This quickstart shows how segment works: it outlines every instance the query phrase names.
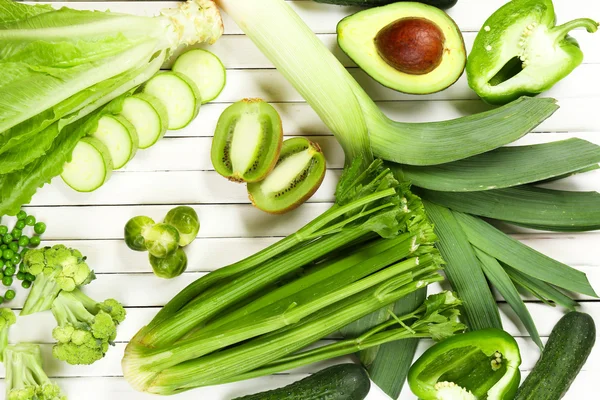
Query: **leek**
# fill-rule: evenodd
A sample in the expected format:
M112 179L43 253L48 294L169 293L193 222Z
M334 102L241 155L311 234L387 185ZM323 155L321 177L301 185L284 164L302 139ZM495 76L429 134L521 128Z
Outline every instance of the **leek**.
M424 198L436 203L455 210L488 218L504 221L536 229L565 232L576 232L600 229L600 193L594 192L575 192L546 189L528 185L511 188L473 192L466 196L462 193L433 191L422 189L417 192Z
M355 80L284 0L217 0L217 2L308 102L337 138L345 152L348 163L359 154L366 160L371 147L376 157L404 164L419 165L434 165L458 160L488 151L509 143L523 136L555 112L558 108L553 99L524 98L504 107L477 115L444 122L411 124L392 121L383 114Z

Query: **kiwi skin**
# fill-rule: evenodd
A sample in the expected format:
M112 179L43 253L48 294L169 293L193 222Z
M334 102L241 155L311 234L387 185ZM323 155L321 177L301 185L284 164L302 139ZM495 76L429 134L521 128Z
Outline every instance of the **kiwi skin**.
M308 192L297 201L292 204L286 208L282 209L275 210L271 210L260 207L260 205L256 203L254 198L250 192L248 192L248 196L253 206L267 213L274 215L280 215L291 211L297 208L301 205L305 203L308 199L314 195L321 185L324 179L326 172L326 168L323 168L321 175L315 183L310 191ZM318 144L314 142L309 141L309 145L318 153L323 154L322 150Z

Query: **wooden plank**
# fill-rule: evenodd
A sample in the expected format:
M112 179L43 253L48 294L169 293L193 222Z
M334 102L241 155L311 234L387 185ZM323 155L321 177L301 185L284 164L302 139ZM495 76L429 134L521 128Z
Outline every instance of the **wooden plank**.
M334 33L338 21L348 15L361 10L357 7L344 7L320 4L309 1L298 0L287 2L302 18L315 33ZM480 29L487 18L507 0L461 0L456 6L448 11L449 14L463 31L476 31ZM100 2L87 2L44 2L52 4L56 7L67 6L78 9L88 9L105 10L109 9L113 11L149 16L157 15L162 8L175 7L179 4L175 1L154 1L145 3L142 7L132 1ZM554 0L555 6L559 24L582 16L581 10L586 10L585 16L598 19L600 15L600 4L587 0ZM226 14L223 16L226 34L238 34L243 33Z

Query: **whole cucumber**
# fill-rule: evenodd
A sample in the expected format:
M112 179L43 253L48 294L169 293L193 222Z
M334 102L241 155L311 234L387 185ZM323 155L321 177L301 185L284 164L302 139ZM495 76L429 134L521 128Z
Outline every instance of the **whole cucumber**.
M370 389L370 380L365 370L360 366L356 364L340 364L322 370L306 378L282 388L241 397L233 400L363 400L367 395Z
M559 400L564 396L583 366L590 353L595 342L596 332L594 321L590 315L578 312L569 312L554 327L540 358L534 368L518 390L515 400Z
M409 0L313 0L320 3L350 6L357 6L372 7L381 6L393 3L400 1L411 1ZM458 0L415 0L418 2L427 4L443 9L447 9L452 7L456 4Z

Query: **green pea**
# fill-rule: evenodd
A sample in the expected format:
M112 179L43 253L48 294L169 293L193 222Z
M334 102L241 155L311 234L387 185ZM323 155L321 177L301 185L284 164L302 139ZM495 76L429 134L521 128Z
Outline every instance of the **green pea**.
M21 230L25 228L26 224L24 220L20 220L15 224L15 228L20 229L21 229Z
M0 298L0 304L4 302L4 299L1 295Z
M35 247L39 246L39 245L41 241L40 237L36 236L34 236L30 238L30 246Z
M29 242L29 238L27 236L23 235L19 238L18 243L18 244L20 247L24 247L28 246ZM25 248L24 250L26 250Z
M7 244L7 245L13 241L13 238L11 234L5 234L2 239L3 243Z
M14 290L11 289L11 290L6 291L5 296L4 296L7 300L11 300L15 298L16 294Z
M0 246L0 250L3 250L8 248L8 245L6 244L1 244Z
M36 218L34 216L30 215L26 217L25 222L27 226L34 226L36 222Z
M31 282L34 282L36 280L36 276L30 273L25 273L25 279Z
M25 280L26 276L26 274L24 272L20 271L16 274L17 279L22 281Z
M22 220L26 219L27 215L27 213L23 210L22 210L17 213L17 218L18 220Z
M10 266L12 267L7 267L4 271L4 275L7 276L11 276L11 277L15 275L16 270L14 266Z
M43 234L46 230L46 224L42 222L38 222L34 225L34 229L35 233L39 234L39 235Z
M16 228L16 227L12 230L11 235L13 236L13 240L16 240L21 237L23 233L22 229Z
M0 235L4 235L8 233L8 227L4 225L1 225L0 228Z
M8 268L13 267L14 265L11 260L7 260L6 262L5 260L5 267Z
M31 282L26 280L22 282L21 286L26 289L31 287Z
M19 249L19 247L18 243L13 241L9 245L8 243L8 248L12 250L13 252L18 253Z
M14 265L18 265L21 260L21 258L20 254L16 253L15 252L15 256L10 260L12 261Z
M14 257L15 253L12 249L8 248L8 249L3 250L2 254L2 258L3 258L6 260L10 260Z
M11 286L13 282L13 280L12 276L4 276L3 280L2 278L2 283L6 286Z

